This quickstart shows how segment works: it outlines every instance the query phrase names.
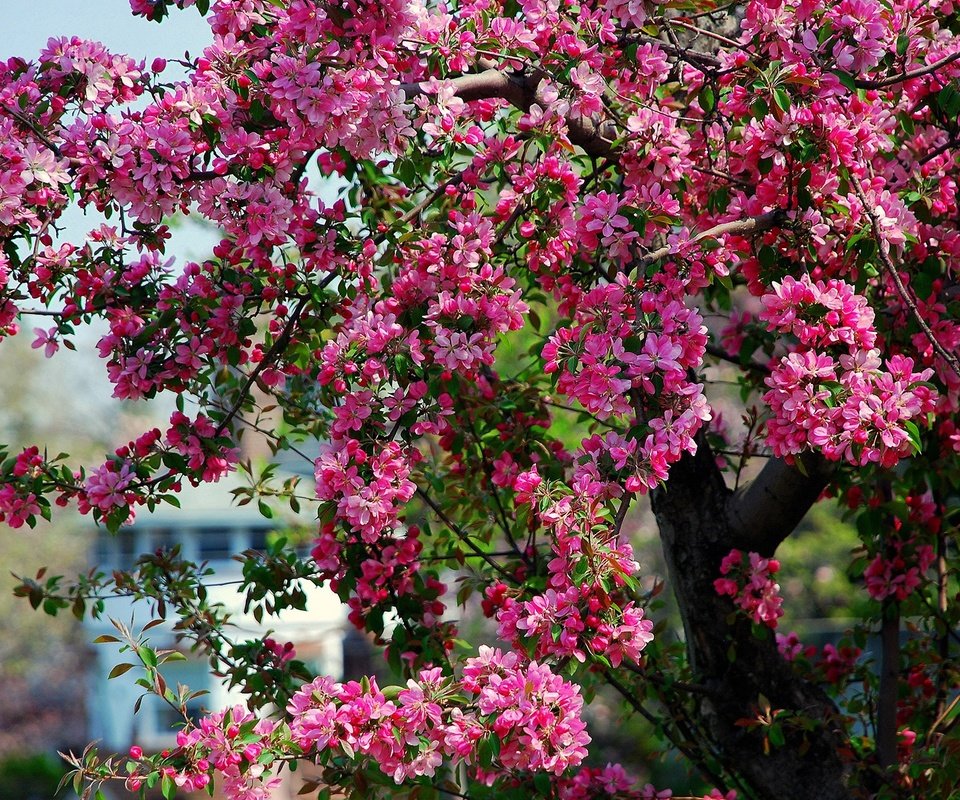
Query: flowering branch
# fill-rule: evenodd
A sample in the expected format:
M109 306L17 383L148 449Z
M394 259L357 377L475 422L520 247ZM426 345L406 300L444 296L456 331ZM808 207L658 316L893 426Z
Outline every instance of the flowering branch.
M870 222L872 233L877 245L879 257L884 270L893 282L900 298L908 309L911 315L935 351L958 377L960 377L960 359L946 350L923 317L903 281L890 255L890 245L882 233L880 222L875 209L870 203L857 176L850 173L850 181ZM956 55L960 59L960 52Z
M26 116L14 109L10 108L4 104L0 104L0 111L8 114L30 130L37 138L42 143L58 158L63 157L60 148L44 133L42 129Z
M919 77L931 74L960 59L960 50L927 65L896 75L880 79L858 79L854 81L857 88L868 89L877 89L895 85Z
M517 579L501 566L488 554L483 551L473 540L470 535L454 522L449 517L427 492L418 487L416 492L450 530L473 551L475 555L484 561L498 574L505 580L512 583L516 583Z
M456 96L467 102L484 99L501 98L523 111L527 111L538 101L537 90L542 78L529 76L522 73L507 73L500 69L491 67L481 72L464 74L449 80L455 89ZM588 154L597 157L606 157L615 153L612 124L599 124L584 116L570 115L567 119L570 141L579 146ZM401 88L408 100L426 94L430 84L419 82L403 84Z
M225 431L231 422L240 411L253 385L262 372L273 364L277 357L284 353L290 342L297 323L310 298L308 294L302 296L291 313L280 335L262 359L247 377L238 394L237 400L217 426L215 436L218 436ZM324 288L339 275L331 273L320 283L319 288Z
M725 222L703 231L694 236L690 241L695 244L710 238L714 238L729 234L739 235L758 234L783 224L786 220L786 214L781 208L757 216ZM670 256L676 252L676 248L672 245L666 245L646 254L635 261L636 269L640 269Z

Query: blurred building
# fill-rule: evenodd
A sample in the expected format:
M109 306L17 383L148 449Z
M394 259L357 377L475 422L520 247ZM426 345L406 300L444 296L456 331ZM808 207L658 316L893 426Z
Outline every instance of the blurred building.
M238 591L243 565L233 557L247 550L263 550L279 525L259 514L255 504L240 507L231 504L230 486L225 483L187 488L179 495L181 509L165 506L150 514L138 514L136 522L113 536L102 529L97 535L93 560L100 570L131 569L139 555L179 545L183 559L210 566L215 573L205 580L209 602L221 602L230 613L230 639L241 641L269 637L280 643L294 642L298 657L317 673L343 678L345 665L350 676L369 668L372 650L366 639L347 622L345 610L335 593L306 583L307 611L284 611L280 617L264 616L261 623L243 609L245 596ZM107 677L117 664L137 660L114 644L93 645L87 692L88 739L99 740L101 751L123 753L134 743L151 752L173 746L182 719L174 709L152 694L144 697L136 714L134 709L144 690L134 682L144 673L136 668L112 680ZM209 665L202 655L190 653L188 641L178 643L173 626L178 619L168 613L168 620L145 633L154 649L179 649L188 660L164 663L160 670L170 688L182 683L192 690L209 692L187 705L191 717L246 701L244 695L209 674ZM100 620L86 620L88 642L103 634L117 634L109 619L117 619L136 633L153 617L148 603L118 598L109 600Z

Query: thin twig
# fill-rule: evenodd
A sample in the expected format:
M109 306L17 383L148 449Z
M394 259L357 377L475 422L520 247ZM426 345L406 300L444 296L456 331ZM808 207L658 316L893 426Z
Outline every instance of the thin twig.
M701 242L705 239L730 234L743 235L761 233L782 224L787 219L784 210L777 209L758 216L721 223L694 236L690 241L694 244ZM670 245L666 245L641 257L635 261L635 266L639 269L674 254L674 248Z
M667 25L680 27L697 35L702 35L739 50L743 50L744 46L740 43L734 40L712 31L707 30L677 19L666 19Z
M700 167L696 165L691 165L690 168L697 172L708 175L723 180L727 181L743 188L753 188L750 182L716 170Z
M219 424L214 434L214 438L222 433L241 409L252 386L264 369L273 364L276 358L289 343L292 337L293 331L304 309L311 298L310 293L302 296L291 313L280 335L254 370L250 374L241 389L238 398L225 417ZM324 289L340 275L336 272L332 272L318 284L318 289Z
M526 562L526 557L520 550L511 532L509 523L505 508L502 502L496 485L493 480L493 468L488 459L481 439L477 431L474 419L469 417L469 425L471 434L476 444L491 493L500 518L499 523L503 531L508 543L521 558ZM498 515L494 514L494 519Z
M410 222L416 218L425 210L443 195L448 187L458 184L463 178L464 173L460 172L440 184L419 203L401 216L397 222L402 225Z
M945 349L925 320L903 282L891 258L889 244L883 236L875 208L870 204L859 180L856 175L850 173L849 178L869 220L872 232L877 245L879 258L884 269L893 282L900 298L936 352L960 378L960 360Z
M929 65L886 78L874 80L858 79L854 81L857 88L870 89L884 88L935 72L943 67L960 60L960 50Z
M899 604L889 597L884 603L882 611L883 619L880 635L881 641L881 666L877 705L876 741L878 762L882 768L896 763L897 735L896 709L897 705L897 687L900 671L900 613Z
M957 695L944 710L935 720L928 731L927 739L928 743L934 733L954 710L960 702L960 695Z
M626 433L626 428L611 423L606 420L602 420L595 415L583 409L561 404L547 400L542 400L544 405L550 407L573 413L585 415L593 419L593 421L614 431L621 433Z
M30 130L46 147L52 151L57 158L62 158L62 153L59 148L34 122L24 115L17 111L5 105L0 104L0 110L8 114Z
M770 375L770 370L768 366L760 363L751 361L745 364L718 345L709 342L706 347L706 353L711 356L720 360L733 364L742 369L753 371L766 375Z
M617 511L614 523L614 530L618 536L619 535L624 521L632 501L636 495L632 492L626 492Z
M661 721L638 700L629 689L625 686L612 674L610 670L605 670L604 675L606 682L620 694L632 708L649 722L656 727L662 727ZM692 751L686 742L682 741L677 737L671 737L667 734L673 745L690 760L702 774L722 791L727 792L728 788L722 776L706 765L705 761Z
M947 141L933 150L925 154L917 163L919 167L933 160L957 145L958 141L956 137L951 136Z
M941 616L946 618L949 606L948 588L949 578L947 559L947 540L945 532L942 527L937 534L937 560L936 564L937 576L937 605ZM949 658L949 639L945 630L938 635L937 647L940 660L937 673L935 714L938 719L943 715L946 703L948 685L947 681L948 669L951 669ZM938 501L938 507L942 510L942 506Z
M31 316L35 316L58 317L65 316L65 312L63 311L48 310L42 309L18 309L17 311L18 315Z
M740 5L744 5L744 0L732 0L731 2L727 2L712 9L702 11L692 14L683 14L682 17L685 20L691 20L713 15L721 12L722 11L727 11Z
M418 486L416 492L450 530L473 551L506 580L514 584L518 583L517 579L494 560L473 541L469 534L454 522L450 518L428 493Z

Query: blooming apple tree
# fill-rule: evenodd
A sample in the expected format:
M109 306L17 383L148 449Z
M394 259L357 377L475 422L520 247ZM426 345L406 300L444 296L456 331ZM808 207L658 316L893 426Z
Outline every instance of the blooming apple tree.
M266 798L284 766L313 761L320 797L341 787L359 797L669 798L670 789L635 786L619 766L588 767L587 701L609 686L715 785L711 798L945 797L958 785L956 583L960 377L960 24L953 0L761 0L715 5L713 0L130 0L134 14L157 21L190 5L210 22L211 44L196 58L147 65L78 38L52 39L40 55L0 63L0 333L29 336L51 358L87 324L101 324L97 350L118 400L176 399L169 422L117 447L101 464L80 465L34 448L8 453L0 469L0 520L17 529L71 505L112 531L191 484L216 481L238 467L240 434L255 429L281 451L321 442L311 486L274 482L269 465L251 490L266 510L281 500L316 519L310 560L278 547L243 557L247 602L267 616L303 603L303 582L331 586L349 607L350 621L383 643L397 686L311 675L289 645L231 640L222 609L206 603L200 568L167 551L143 556L134 574L24 580L18 590L36 606L99 614L108 595L128 592L151 600L250 702L185 724L173 751L74 757L78 787L91 794L105 781L172 794L218 785L231 799ZM863 543L850 569L862 580L880 646L854 641L820 650L778 630L777 547L824 492L849 505ZM651 606L662 585L649 582L631 548L640 502L651 500L685 634L653 623ZM223 238L203 263L182 263L165 255L171 216L191 214L221 229ZM480 606L499 637L493 648L458 641L457 605ZM151 689L182 709L186 705L162 679L163 655L129 634ZM714 380L739 383L748 431L723 424ZM99 219L81 239L64 240L60 217L73 204ZM740 467L756 456L753 480L740 482Z

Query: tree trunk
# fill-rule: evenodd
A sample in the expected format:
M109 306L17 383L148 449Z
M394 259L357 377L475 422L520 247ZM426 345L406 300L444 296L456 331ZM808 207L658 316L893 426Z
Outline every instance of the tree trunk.
M732 601L715 593L714 584L722 559L746 533L751 539L784 538L780 522L789 518L791 528L800 518L789 508L780 516L772 505L763 524L770 530L744 531L737 529L746 517L758 523L757 515L731 509L732 497L707 445L701 438L698 455L685 457L672 467L667 486L654 492L652 499L671 580L683 620L689 658L696 681L707 690L701 708L702 718L728 769L742 776L759 798L774 800L838 800L852 797L846 781L848 771L840 754L849 746L835 724L836 707L820 688L799 678L778 652L773 631L765 627L759 630L741 615L735 615ZM786 742L778 747L765 740L764 726L757 723L765 699L773 711L784 710L780 723ZM793 723L799 715L812 722L807 731ZM796 481L823 480L806 476L794 470ZM808 491L814 499L820 492Z

